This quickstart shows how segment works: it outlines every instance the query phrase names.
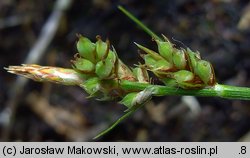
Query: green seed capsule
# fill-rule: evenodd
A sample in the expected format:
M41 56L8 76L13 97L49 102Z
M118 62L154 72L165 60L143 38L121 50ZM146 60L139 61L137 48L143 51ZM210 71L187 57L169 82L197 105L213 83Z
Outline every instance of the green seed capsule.
M73 67L80 71L85 73L89 73L94 72L95 66L92 62L86 59L82 58L77 58L74 62L73 60L74 64L73 66L75 66Z
M205 86L204 84L195 81L195 76L192 72L185 70L181 70L173 73L169 73L169 78L167 78L161 79L165 85L169 86L178 87L185 89L195 89L200 88Z
M82 57L89 60L94 63L95 61L95 44L91 42L88 38L81 36L80 36L78 41L77 44L77 49L81 57Z
M173 78L178 82L176 83L181 84L185 82L189 82L193 80L194 78L194 74L192 72L185 70L179 70L181 71L176 71L178 72L173 73Z
M159 71L166 72L170 70L173 66L173 65L165 60L160 60L156 62L153 66L153 71L157 71L155 70Z
M176 80L172 78L164 78L160 80L167 86L176 87L178 87L178 84Z
M96 50L97 60L99 61L103 59L103 57L104 59L106 55L107 56L108 51L109 53L109 48L107 43L102 41L100 37L97 38L96 46Z
M165 58L168 62L172 63L172 57L174 49L171 43L166 39L166 42L161 42L163 41L156 40L156 42L158 46L158 50L160 55Z
M180 69L185 69L187 64L187 59L186 61L185 52L184 54L183 50L176 50L174 54L173 52L173 63L177 69L182 70Z
M195 68L195 72L200 78L204 83L204 84L209 85L212 81L213 83L214 77L213 70L211 64L209 62L202 60L201 60L197 62L197 66Z
M152 71L157 70L162 70L166 71L170 69L171 67L172 69L172 64L171 64L164 59L156 60L149 54L148 54L144 56L145 63Z
M162 79L162 81L163 81L165 85L169 86L185 88L191 87L192 85L191 81L194 79L194 74L192 72L185 70L181 70L173 73L169 73L169 78Z
M96 64L96 68L95 72L100 79L106 79L111 75L112 71L113 70L114 70L116 60L116 56L115 56L114 52L113 52L110 50L108 55L106 59L104 61L100 61Z
M144 56L145 63L149 69L150 70L157 76L161 78L167 75L168 75L169 71L173 68L173 65L165 60L166 59L156 60L149 54L148 54Z
M193 73L194 71L195 66L196 68L197 62L198 61L200 60L200 56L199 53L196 53L192 51L188 48L187 51L188 60L190 69Z
M104 79L109 77L112 71L112 67L108 66L107 65L107 64L101 61L99 61L96 65L96 70L95 72L100 79Z

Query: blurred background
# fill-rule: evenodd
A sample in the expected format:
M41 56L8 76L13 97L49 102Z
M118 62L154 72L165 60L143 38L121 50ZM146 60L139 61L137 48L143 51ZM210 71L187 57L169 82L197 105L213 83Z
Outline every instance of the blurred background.
M14 0L0 0L0 112L0 141L92 141L93 137L123 114L125 108L115 101L101 102L92 99L88 99L86 94L80 87L70 87L47 83L38 83L30 80L26 81L6 72L3 68L12 65L19 65L26 62L52 66L71 67L70 61L76 52L76 34L80 33L94 41L97 34L104 39L108 38L114 46L119 56L127 65L132 66L142 61L138 54L138 50L133 43L134 41L150 48L156 50L156 45L146 33L140 29L136 25L117 9L117 5L122 5L130 11L159 35L164 34L178 47L188 47L194 50L199 50L203 59L210 61L214 67L218 82L225 84L250 87L250 0L164 0L160 1L138 0L83 0L59 0L55 1L47 0L37 0L33 1L27 0L18 1ZM229 100L217 98L165 96L167 97L156 97L132 116L120 124L110 133L102 137L97 141L250 141L250 101Z

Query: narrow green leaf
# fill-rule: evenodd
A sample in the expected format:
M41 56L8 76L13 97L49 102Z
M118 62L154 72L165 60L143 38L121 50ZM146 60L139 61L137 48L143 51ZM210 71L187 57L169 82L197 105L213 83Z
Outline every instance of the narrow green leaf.
M126 113L112 124L111 126L103 131L93 138L93 139L97 139L102 136L103 136L108 133L118 125L119 123L127 118L141 107L137 107L137 108L127 112L128 113Z
M137 46L139 48L148 54L149 54L156 60L160 60L164 59L162 56L154 51L147 48L141 45L136 43L137 42L134 42Z
M120 10L133 21L143 30L149 35L155 39L162 40L159 36L158 36L151 30L138 19L136 17L123 7L119 5L118 8Z

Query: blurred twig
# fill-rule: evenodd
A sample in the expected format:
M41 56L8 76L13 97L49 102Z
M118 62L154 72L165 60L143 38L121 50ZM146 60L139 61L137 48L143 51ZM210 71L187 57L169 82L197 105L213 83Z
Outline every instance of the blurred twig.
M237 27L238 27L238 29L242 31L249 30L250 28L250 3L248 3L244 9L243 13L241 17Z
M59 25L60 20L66 10L69 8L72 1L70 0L57 0L55 4L54 9L46 23L44 25L36 42L29 52L27 57L24 63L38 63L40 59L45 53L46 50L53 38ZM8 113L8 119L6 119L6 127L4 131L3 132L3 137L2 135L3 140L8 140L11 128L14 120L15 114L21 94L22 94L23 89L27 82L27 79L20 77L18 77L9 92L9 99L7 103L7 108L3 111ZM0 114L4 116L4 113Z
M26 22L27 20L28 22L28 18L27 17L19 16L10 16L10 17L2 19L0 19L0 29L4 29L10 27L16 26Z
M27 98L28 105L30 106L33 111L49 125L58 133L66 136L69 141L86 141L92 138L93 134L86 129L87 124L87 120L81 115L80 111L72 111L66 110L62 108L59 106L51 106L47 100L47 99L34 93L31 93Z

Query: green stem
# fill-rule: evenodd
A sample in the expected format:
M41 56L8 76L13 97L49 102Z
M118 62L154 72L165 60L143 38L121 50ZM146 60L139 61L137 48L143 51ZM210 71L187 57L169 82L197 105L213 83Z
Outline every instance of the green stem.
M145 25L138 19L127 10L121 6L119 4L118 9L120 10L133 21L143 30L149 35L154 38L162 41L162 39L158 36Z
M227 85L218 85L218 87L216 89L217 92L220 92L218 96L223 98L232 99L246 100L250 100L250 88L246 87L239 87ZM223 90L219 91L220 87Z
M122 81L121 83L121 87L125 90L132 91L139 91L143 90L149 86L153 86L154 88L154 95L157 96L177 95L180 96L185 95L194 96L213 97L218 97L230 99L246 100L250 100L250 88L244 87L240 87L225 85L217 84L213 87L206 88L202 89L192 89L194 90L172 87L157 85L153 85L142 83L126 81Z
M193 96L212 97L219 97L228 99L249 100L250 100L250 88L244 87L239 87L226 85L216 84L215 86L207 88L196 90L184 89L173 87L164 86L158 85L154 85L143 83L133 82L125 80L124 80L120 82L120 84L121 88L128 91L141 91L145 89L146 88L153 88L153 95L158 96L168 96L166 95L172 96L176 95L180 96L185 95ZM96 136L93 138L96 139L106 134L112 130L114 128L122 121L127 118L141 107L143 106L143 104L128 112L121 117L107 129L106 129Z

